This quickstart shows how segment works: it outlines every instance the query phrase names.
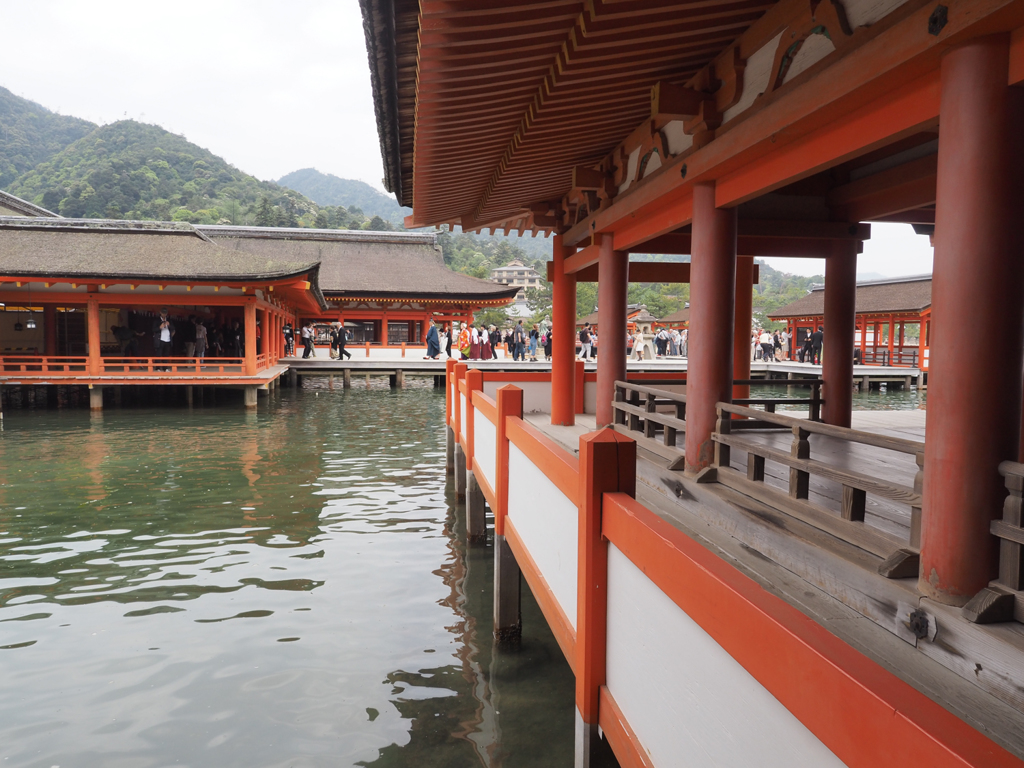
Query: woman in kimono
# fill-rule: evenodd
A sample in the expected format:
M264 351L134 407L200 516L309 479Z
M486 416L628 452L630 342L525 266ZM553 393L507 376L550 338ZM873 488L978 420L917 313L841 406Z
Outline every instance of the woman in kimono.
M440 341L435 321L431 318L429 321L429 326L426 338L427 348L427 353L425 359L437 359L440 353Z
M485 327L482 324L479 328L478 332L481 343L481 359L488 360L493 357L490 337Z

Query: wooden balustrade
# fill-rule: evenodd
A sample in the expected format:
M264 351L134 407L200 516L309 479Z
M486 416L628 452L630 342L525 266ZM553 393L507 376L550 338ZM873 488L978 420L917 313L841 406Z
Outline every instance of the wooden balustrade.
M878 571L889 578L917 577L924 453L924 443L763 412L744 406L721 402L717 404L719 419L713 439L716 443L715 477L718 482L884 559ZM917 468L912 487L878 476L883 460L875 459L874 475L825 461L825 456L812 459L810 437L822 436L831 448L827 456L834 459L852 459L867 467L868 456L855 455L852 446L863 445L914 457ZM765 421L792 432L792 441L787 452L759 436L734 434L737 424L736 417ZM765 461L776 462L789 470L785 489L766 483ZM888 521L887 530L866 523L868 494L889 503L877 506L872 511ZM746 474L731 467L732 449L747 453ZM829 494L828 483L841 486L841 495L834 500ZM902 519L900 507L910 507L909 518ZM812 489L812 476L820 482ZM909 528L909 533L899 534L900 528Z
M685 461L683 443L678 437L685 432L686 398L684 394L649 386L616 380L613 407L614 429L635 439L640 446L646 450L668 460L670 469L683 469ZM657 412L658 406L674 408L674 415ZM659 442L656 438L660 427L662 438Z
M0 356L0 372L8 374L13 373L24 373L32 375L42 374L49 375L80 375L88 373L88 357L42 356L20 356Z
M168 357L110 357L101 359L101 375L112 375L121 374L133 376L192 376L216 374L244 374L244 358L196 358Z
M1008 493L1003 505L1002 518L991 521L991 533L999 539L999 566L998 577L974 597L963 609L963 614L968 620L978 623L991 623L1014 620L1024 622L1024 558L1021 551L1024 546L1024 464L1007 461L999 464L999 472L1004 477Z
M683 469L685 464L682 435L685 431L686 407L686 395L682 393L659 388L652 384L677 385L686 383L671 379L659 379L642 383L617 381L615 385L615 399L613 403L614 427L617 431L630 436L644 449L667 460L671 469ZM780 380L734 380L735 385L761 385L783 387L806 387L811 389L811 398L754 398L738 399L736 403L748 406L761 405L766 413L774 413L779 404L809 406L810 421L818 421L824 400L820 396L822 381L818 379ZM732 429L785 429L774 422L755 417L735 420ZM657 408L674 409L674 413L665 411L659 412ZM759 415L763 412L747 408Z

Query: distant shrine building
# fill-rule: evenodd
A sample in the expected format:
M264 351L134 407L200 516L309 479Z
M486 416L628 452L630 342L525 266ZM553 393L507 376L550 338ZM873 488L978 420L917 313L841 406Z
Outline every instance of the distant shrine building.
M316 344L328 344L328 324L339 321L344 323L351 344L382 346L424 345L430 317L437 323L471 322L474 313L486 308L505 306L514 300L517 289L454 272L445 267L435 234L217 226L196 227L221 246L275 259L294 260L317 258L320 264L319 284L328 306L324 310L300 315L299 322L314 321L317 332Z
M856 317L854 335L854 354L856 362L871 365L885 365L928 369L932 290L931 274L899 278L857 282L855 297ZM808 335L825 322L825 287L817 286L801 298L771 313L770 319L786 322L798 346L802 344Z
M480 308L510 304L517 289L448 271L433 234L274 229L221 226L198 227L187 223L66 219L6 193L0 195L0 385L64 384L89 387L92 407L101 407L104 388L128 385L242 386L246 391L246 405L256 405L256 390L271 387L286 369L285 327L314 322L318 344L328 343L328 324L341 321L348 330L351 343L380 347L424 344L430 318L439 323L469 322ZM167 311L167 326L161 329L161 312Z

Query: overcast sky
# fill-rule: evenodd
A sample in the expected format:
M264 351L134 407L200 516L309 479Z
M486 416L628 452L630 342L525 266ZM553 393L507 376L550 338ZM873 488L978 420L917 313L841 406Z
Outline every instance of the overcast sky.
M270 181L307 166L345 178L362 180L381 190L383 174L373 109L361 17L357 0L183 0L169 3L134 0L34 0L29 3L2 3L3 43L0 47L0 85L55 111L103 124L127 117L159 125L219 155L239 169ZM931 250L927 237L916 236L908 225L874 225L874 237L859 260L859 272L895 276L931 272ZM798 274L821 274L823 261L802 259L767 259L774 267Z

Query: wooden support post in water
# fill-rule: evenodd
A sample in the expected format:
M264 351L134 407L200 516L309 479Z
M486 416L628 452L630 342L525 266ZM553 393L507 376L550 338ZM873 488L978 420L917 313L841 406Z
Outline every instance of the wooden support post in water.
M466 518L467 538L470 544L484 543L486 539L486 502L482 491L472 470L467 470L466 483Z
M457 440L454 446L454 457L455 461L454 476L454 482L456 498L460 500L464 499L466 494L466 455L460 443Z
M404 370L397 370L395 376L395 386L398 388L404 388Z
M103 408L103 387L99 386L89 385L90 409L94 411L101 411Z
M334 389L334 374L332 373L333 374L329 374L329 391L333 391Z
M193 386L185 386L185 392L186 402L188 407L191 408L193 407Z
M346 368L343 372L343 389L347 389L351 388L351 371Z
M496 466L495 493L497 507L494 511L495 525L493 610L494 614L494 636L500 645L517 645L521 638L521 572L505 536L505 521L508 510L509 480L509 443L506 433L507 417L522 418L523 394L521 389L513 385L505 385L498 389L496 398L497 410Z
M247 409L255 409L257 406L257 387L252 385L248 385L244 387L244 404Z
M579 439L579 482L577 606L575 658L576 690L575 767L586 768L598 765L602 745L598 731L599 713L599 690L606 681L608 583L608 543L602 534L602 509L605 493L619 493L635 496L636 474L636 443L628 437L607 428L598 432L585 435Z

